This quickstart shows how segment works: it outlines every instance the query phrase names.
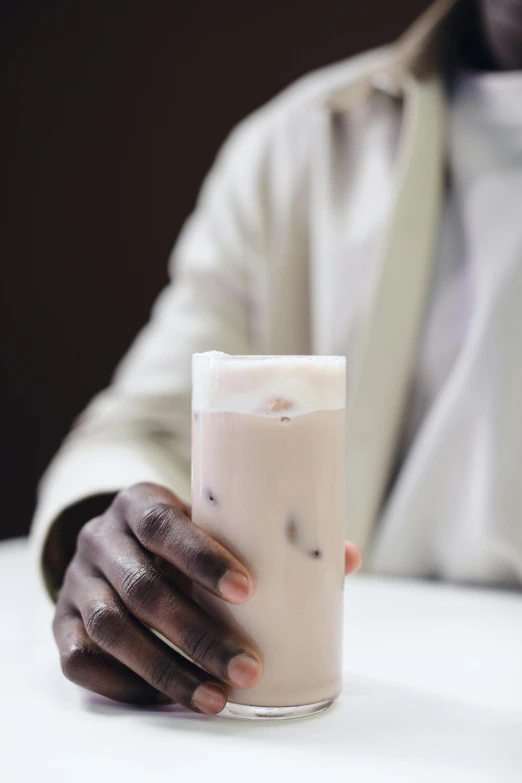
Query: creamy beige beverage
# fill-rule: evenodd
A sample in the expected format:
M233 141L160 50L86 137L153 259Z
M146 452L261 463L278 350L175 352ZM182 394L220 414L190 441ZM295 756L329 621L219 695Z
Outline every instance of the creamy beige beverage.
M345 358L336 357L236 357L213 353L193 356L193 417L192 508L194 521L222 543L248 566L256 583L256 593L245 605L232 607L200 591L196 597L213 614L246 635L260 651L264 662L264 677L254 689L231 691L229 712L240 717L282 717L313 712L326 707L340 692L344 558L344 450ZM290 708L312 704L308 710L274 710L269 708ZM251 710L238 705L250 705L264 709Z

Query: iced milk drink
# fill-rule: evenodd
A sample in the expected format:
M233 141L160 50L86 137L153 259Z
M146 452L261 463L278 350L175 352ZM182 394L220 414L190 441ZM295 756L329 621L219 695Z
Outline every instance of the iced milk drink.
M193 356L193 412L192 509L194 521L224 545L250 569L257 587L254 596L243 606L230 606L200 590L195 597L214 616L235 628L255 645L265 662L262 682L250 690L231 690L225 714L236 717L257 718L297 717L326 709L338 695L341 687L342 612L344 572L344 539L345 357L239 357L212 352Z

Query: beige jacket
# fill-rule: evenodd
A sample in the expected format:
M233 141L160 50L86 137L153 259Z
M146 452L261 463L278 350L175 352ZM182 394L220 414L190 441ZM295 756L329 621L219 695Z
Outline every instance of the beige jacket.
M83 498L148 480L169 486L184 499L190 498L190 426L191 354L211 349L234 353L285 354L347 354L348 364L348 446L347 534L365 549L370 541L389 478L427 292L440 209L444 149L445 101L439 70L440 47L451 0L440 0L394 45L355 57L304 78L240 125L225 144L202 189L196 209L180 236L170 266L173 280L159 298L150 321L120 365L111 387L93 400L62 447L42 481L33 529L35 548L40 559L50 527L65 508ZM390 177L381 182L371 172L385 148L392 151ZM366 268L354 267L350 248L359 240L372 253ZM385 214L375 223L374 214L383 187L389 190Z

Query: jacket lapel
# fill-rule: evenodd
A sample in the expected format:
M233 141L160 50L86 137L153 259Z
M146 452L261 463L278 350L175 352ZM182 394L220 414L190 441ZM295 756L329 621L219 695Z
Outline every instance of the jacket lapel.
M398 164L398 181L387 241L367 310L347 403L347 515L348 535L364 550L369 542L388 482L397 444L423 316L431 273L436 232L438 228L444 167L445 99L440 78L437 74L420 78L408 74L402 78L404 97L404 116Z

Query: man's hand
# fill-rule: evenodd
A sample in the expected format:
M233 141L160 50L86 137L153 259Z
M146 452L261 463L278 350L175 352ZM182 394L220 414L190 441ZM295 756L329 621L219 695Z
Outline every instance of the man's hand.
M246 688L256 685L262 674L262 660L250 644L209 617L186 593L187 582L193 582L231 604L240 604L248 600L253 591L253 581L247 569L223 547L190 521L188 509L167 489L151 484L139 484L118 494L105 513L85 524L79 533L76 552L67 570L58 601L53 627L65 676L80 686L118 701L146 704L170 699L196 711L211 714L220 712L227 702L227 686ZM346 573L352 573L360 565L360 554L353 544L347 544L345 553ZM149 626L155 629L198 664L194 664L167 646L150 631Z

